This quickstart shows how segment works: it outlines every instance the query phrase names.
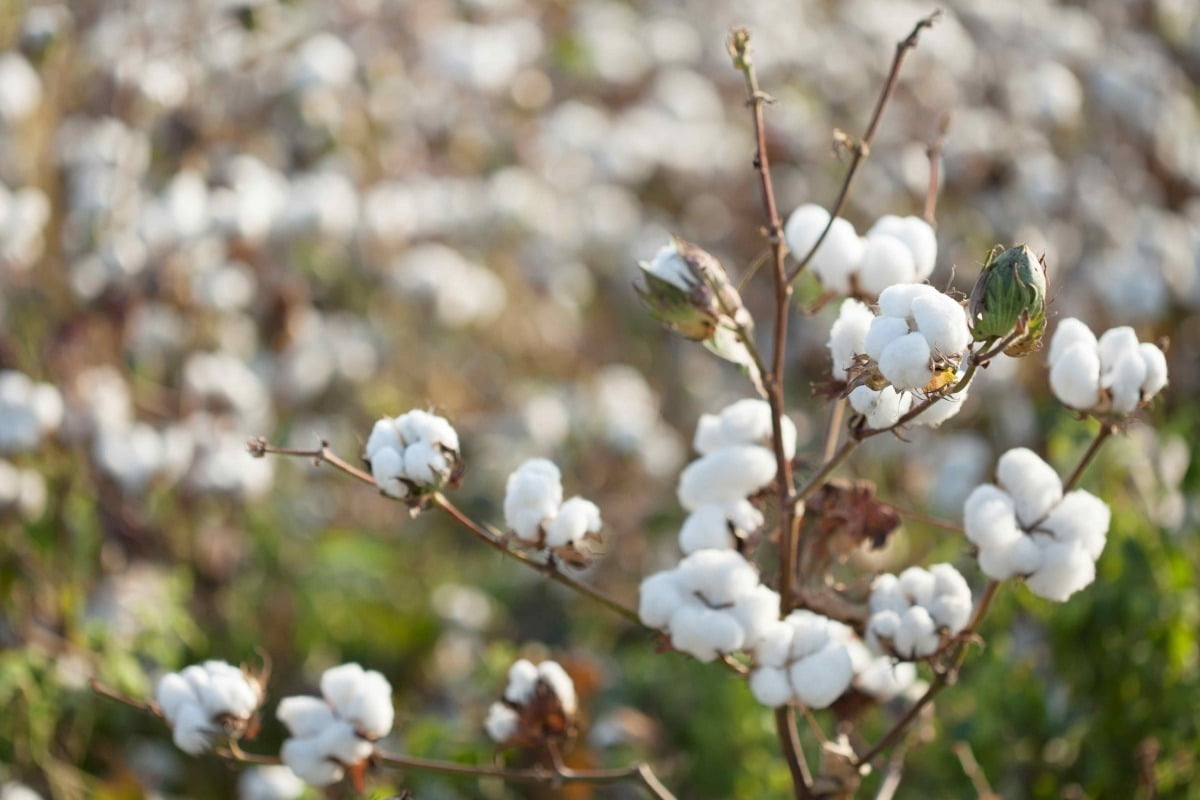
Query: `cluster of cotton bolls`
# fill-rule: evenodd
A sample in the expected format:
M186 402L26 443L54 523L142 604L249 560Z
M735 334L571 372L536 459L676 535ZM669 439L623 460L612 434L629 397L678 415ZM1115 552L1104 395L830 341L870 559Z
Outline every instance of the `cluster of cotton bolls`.
M292 696L280 701L276 715L287 727L291 735L283 744L281 754L282 762L305 782L315 786L326 786L341 780L346 770L368 759L375 750L374 742L389 734L394 720L391 686L383 675L375 671L366 671L358 664L350 663L325 670L320 681L322 697Z
M382 418L376 422L367 441L363 454L381 491L396 499L411 499L429 491L438 489L452 479L459 462L459 441L457 432L445 418L419 409L414 409L394 418Z
M162 677L157 686L156 703L172 729L174 742L179 748L192 755L198 755L211 749L215 738L220 735L236 739L245 733L263 698L263 689L257 678L247 674L244 670L222 661L211 660L199 665L192 665L177 673L170 673Z
M966 387L950 395L937 390L953 385L959 378L962 360L971 338L964 309L956 300L925 284L900 284L886 288L879 297L877 314L856 299L844 300L838 317L831 328L827 346L831 354L834 378L854 382L858 376L875 372L887 384L878 389L864 383L853 387L847 397L852 407L864 416L868 427L878 429L893 425L915 404L931 396L938 399L912 422L917 425L938 426L959 412L968 392Z
M689 554L705 549L732 549L762 525L763 517L748 499L768 485L776 475L776 458L772 448L773 431L770 407L766 400L744 399L731 404L718 414L703 414L698 422L693 444L700 457L687 466L680 475L677 492L680 504L690 512L680 532L679 543L684 553ZM784 416L781 420L782 449L784 457L790 459L795 453L797 432L793 422Z
M536 745L548 739L561 738L570 731L577 711L577 700L574 682L560 664L551 660L545 660L536 665L525 659L520 659L511 666L502 701L497 701L490 706L484 725L489 737L498 744L521 744Z
M963 630L971 614L971 591L964 578L951 564L940 563L927 570L918 566L909 567L898 576L891 574L880 575L873 583L869 603L871 613L867 625L867 642L874 648L906 660L925 658L933 655L942 647L945 635L951 637Z
M44 438L54 433L63 422L64 405L61 393L54 385L47 383L36 383L23 373L15 370L0 370L0 453L14 453L25 452L35 449Z
M531 459L522 463L507 479L504 503L504 513L507 526L523 545L557 551L568 548L584 555L587 541L597 539L602 526L600 510L594 503L579 496L572 497L564 501L561 474L556 465L545 459Z
M923 282L932 274L937 258L937 239L932 227L922 218L887 215L880 218L863 237L859 236L851 223L840 217L831 219L830 213L819 205L807 204L799 207L791 214L785 226L785 238L795 258L802 259L809 253L828 226L828 232L808 264L826 290L837 294L875 298L891 285Z
M755 667L749 678L750 689L759 702L769 707L778 707L793 701L818 709L827 707L840 697L855 679L854 667L841 624L808 610L801 609L791 612L784 620L775 620L765 627L754 649Z
M1048 360L1050 368L1050 385L1057 398L1066 405L1081 411L1125 415L1148 402L1168 383L1167 358L1159 347L1150 343L1140 343L1131 327L1119 327L1110 329L1097 338L1086 324L1076 318L1066 318L1059 323L1052 339Z
M1077 489L1064 494L1062 483L1053 468L1027 448L1015 448L1004 453L996 464L997 485L985 484L977 487L964 503L964 527L967 538L978 547L980 567L985 574L998 580L1022 576L1027 586L1038 596L1061 602L1091 583L1095 576L1095 562L1103 552L1111 516L1108 505L1089 492Z
M641 582L639 594L639 619L648 626L664 631L669 637L672 647L709 663L723 655L754 648L768 627L779 620L780 595L760 582L758 570L735 550L704 549L687 556L672 569L652 575Z

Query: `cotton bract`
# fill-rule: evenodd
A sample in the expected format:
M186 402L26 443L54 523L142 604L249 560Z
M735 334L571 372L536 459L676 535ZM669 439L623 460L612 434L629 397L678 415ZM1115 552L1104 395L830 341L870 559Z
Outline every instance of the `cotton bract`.
M199 665L189 666L180 672L166 674L157 684L156 701L165 719L171 727L175 744L190 755L198 755L211 749L214 740L219 734L239 739L263 700L262 688L258 681L240 669L222 661L211 660Z
M852 660L845 643L835 632L836 623L821 615L805 610L795 610L783 620L775 620L765 628L754 649L755 668L749 678L750 691L761 704L775 708L793 701L818 709L827 707L840 697L850 685L854 677Z
M904 570L899 576L884 573L874 581L869 603L871 612L867 625L868 644L906 660L925 658L940 650L943 633L955 635L965 627L971 614L971 592L964 578L952 565L943 563L926 570L915 566Z
M410 498L441 487L450 479L459 460L459 439L456 431L445 418L417 409L394 418L384 418L376 421L365 447L364 456L381 491L390 496L400 499Z
M1132 327L1110 328L1098 340L1086 324L1075 318L1068 318L1059 323L1051 342L1049 358L1051 388L1057 398L1066 405L1081 411L1108 412L1123 415L1150 401L1168 382L1166 357L1159 347L1149 343L1139 343Z
M984 484L974 490L964 503L964 526L967 537L978 547L980 566L984 573L998 580L1023 576L1029 588L1041 597L1061 602L1091 583L1095 576L1094 563L1103 551L1111 516L1108 506L1098 498L1082 489L1063 494L1061 481L1050 466L1028 449L1017 448L1004 453L997 465L998 485Z
M859 237L852 224L841 218L830 219L829 213L819 206L808 204L796 209L785 224L785 238L796 259L805 259L827 225L830 229L809 263L812 270L825 288L839 294L876 297L890 285L923 281L932 273L936 259L937 243L933 229L921 218L888 216L880 218L864 237Z
M326 670L321 679L322 697L298 696L283 698L278 707L276 715L287 727L292 736L283 743L281 754L282 762L305 782L315 786L326 786L343 778L345 769L366 759L375 751L373 742L390 732L394 718L390 683L377 671L365 671L357 664L350 663Z

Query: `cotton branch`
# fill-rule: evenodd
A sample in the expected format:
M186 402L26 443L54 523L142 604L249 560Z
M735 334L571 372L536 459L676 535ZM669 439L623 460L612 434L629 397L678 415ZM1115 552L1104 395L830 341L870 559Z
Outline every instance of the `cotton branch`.
M918 21L908 36L896 44L895 56L865 133L859 141L849 140L846 145L852 154L848 169L830 214L830 221L810 249L787 276L787 283L792 284L807 266L825 239L834 221L840 214L846 202L853 179L860 164L870 153L870 146L876 134L883 112L894 93L902 65L908 52L916 47L922 30L931 27L941 15L941 11L937 10Z
M765 233L772 254L775 302L771 369L762 376L771 410L773 443L776 462L776 492L779 503L779 561L781 597L791 597L794 567L797 557L796 505L791 501L793 482L791 462L784 453L782 430L785 402L783 385L788 315L792 287L787 278L785 261L787 249L771 176L763 109L769 98L760 88L750 52L750 34L745 28L737 28L730 35L728 50L734 66L743 76L755 132L756 146L754 165L758 173L765 221ZM792 777L795 796L801 800L812 797L811 781L796 729L795 708L789 705L777 710L775 718L778 737ZM789 610L785 602L780 611L786 615Z

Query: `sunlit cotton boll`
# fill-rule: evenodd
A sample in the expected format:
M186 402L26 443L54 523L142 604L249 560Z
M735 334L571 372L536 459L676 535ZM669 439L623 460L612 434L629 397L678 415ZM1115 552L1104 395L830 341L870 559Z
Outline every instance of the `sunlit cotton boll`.
M737 401L724 409L717 415L703 414L698 422L693 443L696 450L702 454L707 455L723 448L754 443L771 449L773 440L773 426L770 406L765 400L750 398ZM789 459L794 456L796 444L796 429L794 423L785 416L780 421L783 455Z
M901 217L889 214L879 218L867 233L868 238L880 233L895 238L904 244L911 254L913 263L913 277L904 281L895 281L905 283L920 282L928 278L933 272L936 262L938 248L936 235L929 223L919 217L911 216Z
M830 213L818 205L809 204L798 207L790 216L785 226L784 234L789 248L796 259L801 260L807 256L827 226L830 230L809 263L810 267L826 289L842 294L849 294L851 290L851 275L858 269L864 254L865 246L851 223L839 217L830 224Z
M806 610L792 611L786 619L773 625L764 633L755 652L756 667L750 674L750 690L759 702L769 707L779 707L792 700L817 709L829 706L848 689L854 676L853 664L847 647L841 639L832 635L832 622L828 618Z
M854 362L854 355L870 352L865 349L865 339L875 317L869 306L852 298L843 301L839 311L839 315L832 326L827 344L832 362L833 378L842 380Z
M868 428L880 429L891 427L912 407L912 395L906 392L899 392L891 385L877 391L865 386L858 386L847 396L851 407L865 417Z
M238 800L296 800L304 791L304 782L288 768L284 766L262 766L249 768L243 772L238 781Z
M1168 382L1166 357L1155 344L1139 343L1133 328L1121 327L1110 329L1097 339L1085 324L1072 317L1059 323L1051 342L1049 358L1051 388L1057 398L1066 405L1077 410L1128 414L1154 397Z
M258 681L240 669L221 661L207 661L200 665L190 666L178 673L171 673L160 679L156 693L156 702L173 732L174 741L179 748L192 755L198 755L211 749L215 736L227 733L237 739L262 701L262 688Z
M864 247L857 273L857 288L862 292L873 297L878 296L884 289L896 284L913 282L916 278L916 269L912 253L902 240L886 233L875 232L864 238Z
M898 576L884 573L874 581L869 604L872 614L867 623L868 643L878 646L879 640L887 640L888 648L901 658L910 659L924 658L936 652L941 642L941 630L954 635L965 627L971 612L971 592L965 580L952 565L943 563L926 570L915 566L907 569Z
M691 463L680 475L677 494L681 505L690 511L704 504L734 502L750 496L769 484L775 476L777 466L774 454L770 450L758 445L737 445L716 450Z
M729 503L712 503L699 506L685 520L679 535L680 548L686 555L704 549L731 549L744 537L759 529L763 523L763 515L746 500Z
M383 418L376 422L365 446L363 457L370 465L373 477L382 492L400 500L424 489L438 488L450 477L458 460L459 439L456 431L445 418L419 409L415 409L394 418Z
M561 474L556 465L545 459L532 459L525 462L507 478L504 506L506 524L523 541L534 543L540 540L542 527L556 516L563 499Z
M374 750L373 742L390 732L394 719L390 684L379 672L363 670L358 664L350 663L326 670L321 679L322 698L300 696L284 698L278 706L277 716L287 727L291 735L284 743L281 753L283 763L308 784L318 786L329 785L341 779L346 768L365 760Z

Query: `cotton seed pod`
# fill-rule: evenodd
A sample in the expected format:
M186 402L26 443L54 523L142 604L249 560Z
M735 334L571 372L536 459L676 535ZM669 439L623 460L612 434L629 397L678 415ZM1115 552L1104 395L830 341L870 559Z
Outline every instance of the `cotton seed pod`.
M716 258L701 248L672 236L672 243L661 248L651 262L639 262L646 281L646 288L634 287L639 296L647 305L652 316L686 338L695 341L704 341L713 337L722 318L736 319L745 315L740 295L729 281L723 268Z
M1003 339L1015 331L1021 333L1004 351L1007 355L1018 357L1039 349L1046 326L1045 306L1047 289L1044 264L1027 245L1018 245L989 260L972 290L969 311L975 341Z

